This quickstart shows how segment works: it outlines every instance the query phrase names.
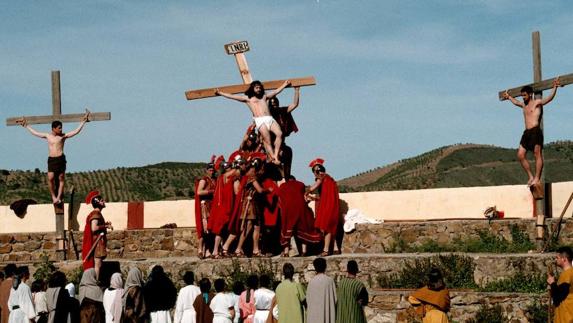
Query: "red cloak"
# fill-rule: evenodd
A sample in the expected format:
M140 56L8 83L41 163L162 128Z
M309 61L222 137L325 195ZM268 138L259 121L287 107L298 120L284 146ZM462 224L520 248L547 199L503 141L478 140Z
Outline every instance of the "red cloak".
M212 202L212 196L200 196L198 193L199 182L202 180L205 180L207 184L207 189L210 190L214 189L215 184L211 178L207 176L205 176L195 181L195 218L197 235L200 240L203 237L204 231L202 220L202 216L201 201L207 201ZM210 210L210 205L207 209Z
M320 188L319 186L320 192L319 198L316 202L316 212L315 227L326 233L331 233L332 235L336 235L339 222L339 194L338 187L335 180L327 174L324 174Z
M293 235L302 240L308 243L317 243L321 241L322 235L314 227L314 219L312 211L308 206L304 198L305 186L302 182L294 180L289 180L281 185L277 191L281 215L281 238L280 240L282 248L288 246Z
M279 125L283 133L284 137L288 137L292 132L298 132L298 128L291 113L288 112L288 107L281 107L277 108L271 108L270 111L273 118Z
M91 220L98 219L100 223L105 223L105 222L101 213L99 210L94 210L87 216L84 230L82 244L82 258L85 258L87 256L98 236L99 232L92 232L91 225ZM95 265L94 256L98 250L94 250L86 261L83 262L83 269L84 271L91 268L94 268ZM105 230L104 231L104 235L98 243L98 248L103 245L104 249L106 245L106 241Z
M279 210L278 203L278 197L277 192L279 188L275 181L267 178L262 183L263 190L267 191L261 199L264 203L263 214L263 222L264 226L270 227L274 227L277 223Z
M212 204L212 208L210 216L208 220L208 229L216 235L220 235L223 229L228 223L232 213L235 194L234 193L234 184L235 176L229 176L226 183L224 174L218 177Z
M235 200L233 205L229 223L228 228L229 232L234 235L238 235L242 232L240 227L242 222L241 215L245 206L243 202L244 196L243 197L245 185L249 182L249 176L243 175L240 180L238 192L235 197Z

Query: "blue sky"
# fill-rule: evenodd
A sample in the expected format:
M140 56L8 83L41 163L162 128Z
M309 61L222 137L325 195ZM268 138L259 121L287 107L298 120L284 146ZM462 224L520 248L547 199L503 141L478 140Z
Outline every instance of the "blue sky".
M540 30L544 79L573 72L573 24L570 1L443 0L439 1L110 1L20 1L2 5L0 20L2 43L0 50L0 169L46 169L47 144L19 127L5 127L5 118L23 115L43 115L51 113L50 70L61 70L62 113L80 113L86 105L96 112L112 112L112 122L90 122L79 136L66 142L69 172L144 165L165 161L207 161L213 153L229 155L238 145L251 117L246 106L220 98L186 102L185 90L242 83L233 57L225 54L223 45L234 40L247 40L252 48L246 55L254 79L268 80L315 75L318 85L301 89L301 105L293 114L301 130L286 140L294 150L293 173L308 183L312 179L307 163L317 156L325 158L327 171L339 179L445 145L470 142L516 148L523 129L521 110L497 99L497 90L532 82L531 31ZM572 140L573 87L564 87L545 111L545 141ZM282 104L292 101L293 91L287 88L280 97ZM49 125L36 125L37 130L49 131ZM77 124L65 124L64 130L72 130Z

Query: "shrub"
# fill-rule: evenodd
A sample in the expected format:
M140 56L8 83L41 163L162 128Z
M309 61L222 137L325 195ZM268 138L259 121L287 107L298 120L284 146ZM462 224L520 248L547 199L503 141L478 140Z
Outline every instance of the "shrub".
M499 305L492 306L488 306L483 303L479 310L476 314L474 318L467 321L467 323L481 323L485 322L490 323L504 323L508 322L504 315L502 307Z

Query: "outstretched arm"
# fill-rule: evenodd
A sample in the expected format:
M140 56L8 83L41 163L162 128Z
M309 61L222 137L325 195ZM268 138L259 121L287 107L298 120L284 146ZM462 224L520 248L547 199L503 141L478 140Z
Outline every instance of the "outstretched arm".
M47 138L47 133L41 133L37 131L30 126L28 124L26 118L23 117L23 118L17 121L17 122L21 124L21 126L27 129L31 134L40 138Z
M291 112L298 107L299 103L300 95L300 87L296 87L294 88L295 92L293 102L293 103L288 106L287 111L289 113Z
M311 193L315 191L321 185L323 180L322 177L319 177L312 186L308 189L308 193Z
M247 102L248 100L246 96L230 94L225 92L220 91L217 87L217 89L215 89L215 95L220 96L222 96L231 99L241 102Z
M516 99L510 95L509 94L507 90L504 93L504 99L508 99L509 100L515 105L521 108L524 108L524 103Z
M291 84L290 80L285 80L285 82L278 88L266 95L268 100L269 99L274 97L277 95L288 86Z
M79 126L74 130L64 135L65 138L70 138L78 134L83 128L86 122L89 122L89 118L90 114L89 110L86 109L86 112Z
M554 80L553 84L553 88L551 94L547 97L542 99L541 101L541 105L545 105L552 101L554 98L556 94L557 90L558 87L561 86L559 79L559 77L558 77Z

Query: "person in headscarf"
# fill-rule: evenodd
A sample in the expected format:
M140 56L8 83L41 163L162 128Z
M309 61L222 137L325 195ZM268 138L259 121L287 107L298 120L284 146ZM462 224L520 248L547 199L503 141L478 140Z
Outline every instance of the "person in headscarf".
M142 273L138 268L134 267L128 273L124 288L122 300L123 306L123 310L121 322L124 323L145 323L149 321L149 317L145 300L143 293L143 288L144 282Z
M27 266L23 266L18 268L15 276L12 282L12 289L8 301L8 307L10 311L8 323L26 323L33 322L36 315L34 307L30 288L26 283L30 276L29 271Z
M105 311L103 307L103 293L102 288L97 284L96 272L94 268L90 268L83 273L80 283L79 290L80 314L80 323L105 323Z
M74 297L75 302L72 302L72 298L69 296L68 292L64 287L66 284L66 277L64 273L60 271L55 271L50 277L48 281L48 288L46 292L46 302L48 314L48 323L69 322L75 323L79 322L79 305L76 299Z
M106 319L106 323L119 323L121 318L122 308L123 284L121 273L115 272L117 273L112 274L110 281L110 286L104 291L103 300L103 304L105 312Z
M247 279L247 288L241 295L239 301L240 316L244 323L252 323L254 315L256 310L255 305L254 292L258 289L259 283L259 279L257 275L250 275Z
M36 313L35 323L47 323L48 314L46 302L46 285L44 281L40 279L33 281L31 289L33 301Z
M197 296L194 301L193 306L196 312L196 323L212 323L213 319L213 313L210 307L211 300L213 299L214 295L211 291L211 281L207 278L203 278L199 283L199 287L202 295Z
M4 269L5 278L0 285L0 305L1 319L1 323L7 323L10 311L8 305L8 300L12 288L13 276L15 275L17 267L15 264L7 264Z
M177 295L177 290L173 283L165 273L162 266L157 265L153 267L152 271L146 284L144 287L144 296L150 315L152 323L171 323L172 321L170 311L176 305Z
M180 291L177 299L175 312L174 317L175 323L196 323L196 312L193 304L197 296L201 295L201 291L200 288L194 285L194 272L188 271L184 273L183 279L187 286L183 287Z

